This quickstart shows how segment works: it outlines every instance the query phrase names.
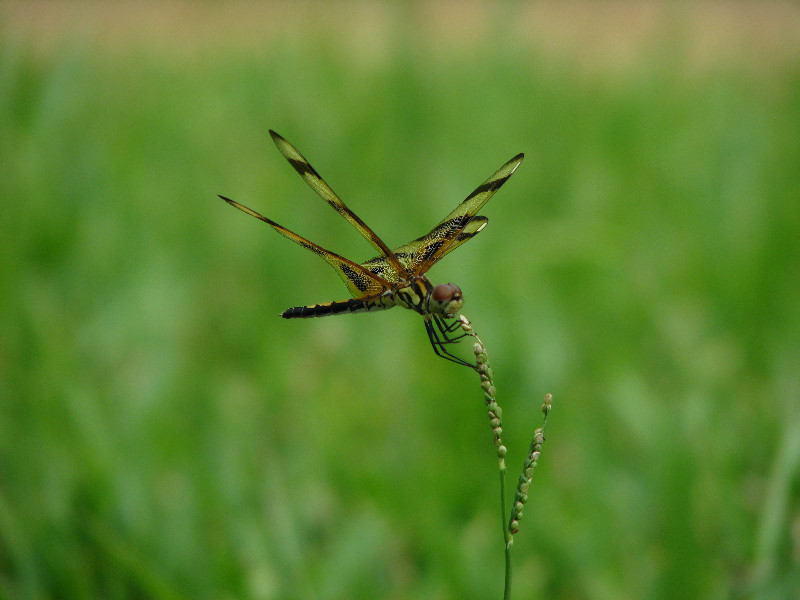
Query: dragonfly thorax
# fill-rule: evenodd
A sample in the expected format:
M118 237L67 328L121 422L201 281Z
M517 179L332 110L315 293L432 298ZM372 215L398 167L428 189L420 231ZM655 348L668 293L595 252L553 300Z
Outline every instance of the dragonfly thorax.
M400 283L397 287L386 291L381 297L383 305L391 305L402 306L424 315L429 314L441 316L445 318L453 318L463 305L463 296L459 287L451 283L433 286L425 275L415 277L410 281Z

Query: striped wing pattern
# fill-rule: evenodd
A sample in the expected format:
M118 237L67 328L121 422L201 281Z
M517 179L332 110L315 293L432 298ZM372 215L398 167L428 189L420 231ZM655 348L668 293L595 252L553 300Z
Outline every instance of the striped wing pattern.
M320 256L336 270L348 288L353 297L358 298L377 296L392 287L392 283L371 272L366 268L334 253L289 230L259 213L224 196L219 196L232 206L268 224L279 233L303 247Z
M428 271L430 267L448 253L473 237L486 226L488 218L474 216L508 179L522 162L524 155L520 153L506 163L476 189L425 236L408 245L417 247L409 267L411 275L419 275Z
M482 231L488 223L488 218L476 214L513 173L525 157L519 154L507 162L475 190L427 234L399 247L393 251L338 197L301 153L294 146L273 130L268 131L280 152L309 186L355 228L381 254L359 265L312 242L253 210L226 197L219 197L236 208L268 224L280 234L320 256L335 269L346 285L352 296L359 299L375 297L390 289L399 281L407 281L426 272L438 260Z
M385 259L393 267L394 273L401 273L405 276L404 268L384 242L355 214L343 202L333 191L300 152L294 146L273 130L269 130L270 135L279 150L291 165L309 186L356 229Z
M524 154L518 154L504 165L477 188L462 202L427 234L394 250L394 254L402 265L411 276L418 276L428 271L433 264L483 230L488 223L488 217L475 215L514 172L524 158ZM361 264L370 271L389 280L394 280L395 272L392 266L382 255Z
M422 257L430 247L428 240L435 239L436 227L431 232L394 250L395 255L407 271L414 273L422 261ZM473 237L485 228L488 222L488 218L483 216L474 216L467 225L453 240L446 251L441 255L442 257ZM361 264L370 271L391 281L394 271L384 257L380 256Z

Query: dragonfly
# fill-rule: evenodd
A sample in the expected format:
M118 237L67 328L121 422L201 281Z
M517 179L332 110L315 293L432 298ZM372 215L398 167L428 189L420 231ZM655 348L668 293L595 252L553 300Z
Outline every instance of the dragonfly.
M289 142L273 130L268 131L280 152L308 185L362 235L378 251L378 256L362 263L357 263L328 250L286 228L252 209L224 196L218 196L232 206L266 223L282 235L324 259L341 277L352 297L344 300L288 308L279 315L287 319L320 317L352 313L373 312L400 306L420 314L423 318L428 337L436 355L458 364L477 369L475 365L451 353L448 347L466 334L456 332L461 324L455 317L464 304L462 290L454 283L432 285L425 273L443 257L482 231L488 223L488 218L476 214L512 175L524 158L523 152L514 156L482 183L428 233L393 250L340 199L301 153Z

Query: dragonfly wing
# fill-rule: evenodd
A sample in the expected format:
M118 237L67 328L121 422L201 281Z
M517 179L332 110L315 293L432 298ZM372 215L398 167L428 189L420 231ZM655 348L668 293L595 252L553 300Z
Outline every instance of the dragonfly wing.
M377 296L392 286L389 282L364 267L325 249L305 238L289 230L259 213L224 196L219 196L232 206L268 224L280 234L321 257L334 268L341 278L354 298L363 298Z
M394 250L398 259L412 275L419 275L428 271L432 265L444 256L482 231L488 222L488 218L475 215L515 171L524 158L524 154L520 153L506 163L475 190L427 234Z
M445 233L443 230L447 228L447 224L440 224L428 234L398 248L393 251L395 255L408 271L415 272L419 265L425 262L438 248L437 243ZM437 259L438 260L476 235L484 229L488 223L488 218L483 216L474 216ZM367 269L381 276L386 271L391 274L388 263L381 257L376 257L362 264Z
M284 138L271 129L269 132L278 149L296 171L311 188L358 231L387 261L396 271L403 272L403 267L388 247L356 214L352 212L334 192L299 151Z
M435 227L428 235L423 237L424 252L418 257L414 265L413 274L425 273L431 266L454 248L471 238L483 228L480 224L470 237L459 242L459 235L467 228L476 214L512 175L524 158L524 154L520 153L506 163L476 189Z

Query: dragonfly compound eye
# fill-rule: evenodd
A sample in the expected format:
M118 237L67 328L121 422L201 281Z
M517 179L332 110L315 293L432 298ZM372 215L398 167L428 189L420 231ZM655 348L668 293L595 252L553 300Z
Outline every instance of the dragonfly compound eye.
M433 300L440 302L448 302L448 301L461 298L462 293L459 287L454 284L440 284L435 286L432 295Z

